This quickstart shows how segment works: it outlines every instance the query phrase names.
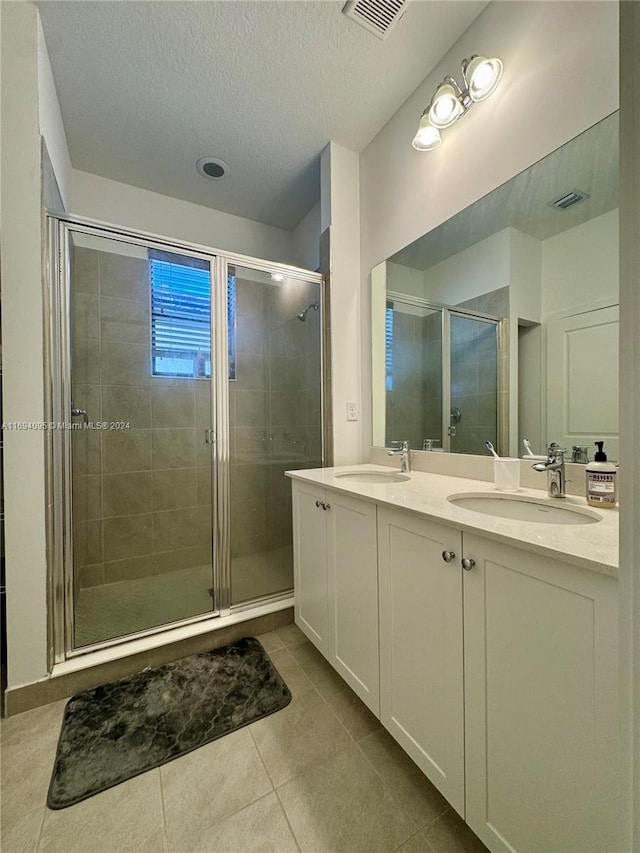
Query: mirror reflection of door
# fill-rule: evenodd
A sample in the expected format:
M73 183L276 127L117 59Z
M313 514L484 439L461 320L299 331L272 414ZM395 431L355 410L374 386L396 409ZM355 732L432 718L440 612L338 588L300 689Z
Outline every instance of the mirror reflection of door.
M450 318L450 398L449 431L451 452L478 454L483 452L485 441L489 440L498 448L498 344L496 323L471 316L459 315L452 312Z

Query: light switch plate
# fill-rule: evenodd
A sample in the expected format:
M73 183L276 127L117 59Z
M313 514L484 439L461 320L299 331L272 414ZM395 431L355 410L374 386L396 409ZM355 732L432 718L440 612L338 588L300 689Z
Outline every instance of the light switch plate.
M357 421L359 416L358 409L358 405L356 401L347 401L347 421Z

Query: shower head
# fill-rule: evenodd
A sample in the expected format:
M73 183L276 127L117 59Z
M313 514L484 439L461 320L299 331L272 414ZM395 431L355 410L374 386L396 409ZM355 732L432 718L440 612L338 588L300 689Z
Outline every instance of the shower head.
M305 309L297 315L297 319L302 321L306 321L306 316L309 310L313 310L318 311L319 307L319 303L317 301L309 305L306 309Z

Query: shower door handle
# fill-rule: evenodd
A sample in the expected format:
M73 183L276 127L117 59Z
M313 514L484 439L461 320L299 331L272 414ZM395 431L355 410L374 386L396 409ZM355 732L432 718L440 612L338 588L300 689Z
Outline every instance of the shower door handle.
M73 417L82 417L84 422L85 426L88 426L89 421L87 411L83 409L78 408L74 408L72 403L71 416Z

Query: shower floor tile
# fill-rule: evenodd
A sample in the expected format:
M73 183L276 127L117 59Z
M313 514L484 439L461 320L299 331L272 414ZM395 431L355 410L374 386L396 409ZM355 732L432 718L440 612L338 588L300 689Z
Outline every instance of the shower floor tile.
M211 566L201 566L81 589L76 607L75 630L75 644L77 648L130 634L207 613L212 610L213 601L210 591L213 583ZM269 552L232 559L232 600L234 604L291 589L293 585L292 556L291 546Z

